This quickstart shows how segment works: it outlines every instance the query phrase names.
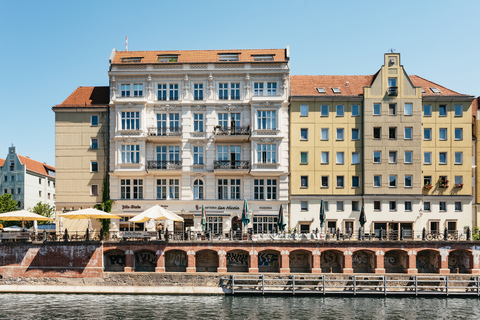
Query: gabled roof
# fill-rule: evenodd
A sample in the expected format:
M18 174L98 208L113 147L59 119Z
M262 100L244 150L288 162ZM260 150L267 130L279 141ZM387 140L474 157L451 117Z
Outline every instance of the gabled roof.
M363 96L363 88L372 84L376 75L367 76L357 75L320 75L316 76L304 75L299 75L297 76L291 76L291 96L314 96L318 97L325 96ZM414 86L422 87L425 92L421 94L425 97L438 96L469 96L458 93L445 87L415 75L411 75L410 78ZM325 88L325 93L319 93L316 88ZM334 93L331 88L339 88L341 93ZM441 93L435 93L429 88L437 88Z
M476 117L479 104L480 101L480 97L475 98L472 102L472 115Z
M66 108L71 107L75 108L82 107L89 107L108 106L110 98L109 86L99 86L97 87L79 87L66 99L60 104L53 107L58 108Z
M265 55L273 55L273 62L285 62L288 60L286 56L286 49L234 49L230 50L185 50L163 51L116 51L113 59L112 64L132 64L132 62L126 62L122 61L122 58L142 58L140 62L135 62L141 64L164 63L162 64L183 63L218 63L254 62L254 56ZM238 61L219 61L219 54L238 54ZM178 55L177 61L171 62L158 62L159 55L169 56L170 55Z
M5 164L5 159L0 158L0 168L3 167L4 162Z
M48 171L49 170L55 171L55 167L36 161L24 156L18 155L19 158L21 163L27 167L25 168L29 171L37 173L45 176L49 176Z

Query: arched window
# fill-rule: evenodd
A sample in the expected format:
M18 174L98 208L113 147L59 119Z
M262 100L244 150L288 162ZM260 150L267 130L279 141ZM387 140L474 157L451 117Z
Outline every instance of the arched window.
M194 194L194 199L197 200L203 200L204 198L204 184L202 180L198 179L196 181L195 179L193 186L195 187L193 188Z

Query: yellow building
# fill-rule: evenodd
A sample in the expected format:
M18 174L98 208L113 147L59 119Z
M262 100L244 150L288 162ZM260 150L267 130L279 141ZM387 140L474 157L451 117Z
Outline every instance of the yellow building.
M102 187L108 168L108 117L109 87L79 87L62 103L52 108L55 113L55 141L57 170L56 175L56 185L57 189L56 202L56 215L63 212L87 208L102 202ZM57 224L57 229L86 230L87 226L87 220L80 220L58 219ZM96 230L100 230L100 223L94 219L92 227Z
M361 207L365 208L367 222L363 230L396 237L402 229L406 237L420 237L424 226L427 232L437 232L445 230L464 232L464 228L472 226L471 158L471 108L472 96L460 94L417 76L408 76L400 62L400 53L390 53L384 55L384 64L378 72L371 76L291 76L291 106L290 123L291 149L290 164L291 176L290 193L291 197L290 226L305 233L320 227L319 214L321 198L326 202L326 225L322 232L337 233L351 233L358 230Z

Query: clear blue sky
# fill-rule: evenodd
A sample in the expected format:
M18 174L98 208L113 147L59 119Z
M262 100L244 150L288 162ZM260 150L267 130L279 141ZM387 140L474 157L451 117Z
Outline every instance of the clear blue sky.
M478 15L480 11L480 0L461 1L431 0L373 1L274 0L214 1L158 0L131 1L118 0L48 1L14 1L0 0L0 92L1 96L0 129L0 157L4 159L12 142L16 145L18 153L54 165L55 155L53 106L60 103L79 86L108 85L108 59L112 49L125 50L125 36L129 35L129 51L142 50L283 48L289 45L291 50L291 74L374 74L383 63L383 54L391 48L402 54L402 63L409 74L416 74L459 92L480 96L479 67L480 48Z

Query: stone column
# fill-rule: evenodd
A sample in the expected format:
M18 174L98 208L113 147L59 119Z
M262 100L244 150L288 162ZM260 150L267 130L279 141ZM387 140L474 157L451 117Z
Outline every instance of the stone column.
M480 274L480 250L472 250L472 255L469 259L473 259L472 264L472 268L470 271L471 274Z
M377 252L376 250L376 263L374 273L383 274L385 273L384 262L384 253L382 250L378 250Z
M281 261L280 270L279 268L280 273L290 273L289 262L289 251L285 250L282 250L281 253Z
M187 253L187 257L188 263L187 265L186 272L192 272L192 273L196 272L196 264L195 255L195 251L191 250L190 249Z
M132 250L128 250L124 253L126 254L126 258L125 263L124 272L134 272L134 263L133 258L134 260L134 254Z
M449 250L447 249L440 249L440 258L441 256L440 263L439 274L450 274L450 270L448 267L448 262Z
M225 273L227 272L226 257L226 252L223 250L219 250L218 253L219 265L217 269L217 272L220 273Z
M344 267L342 271L342 273L353 273L352 260L352 252L348 250L344 252Z
M157 264L155 270L155 272L165 272L165 258L163 250L159 250L156 252L157 258Z
M314 250L312 253L312 264L311 273L314 274L318 274L322 272L321 267L321 252L318 250Z
M249 265L249 273L257 273L259 272L258 263L258 252L254 250L253 250L248 254L250 254Z
M416 251L412 250L411 250L409 251L408 252L408 258L407 274L417 274L418 272L418 270L416 266L417 259L416 255L417 255Z

